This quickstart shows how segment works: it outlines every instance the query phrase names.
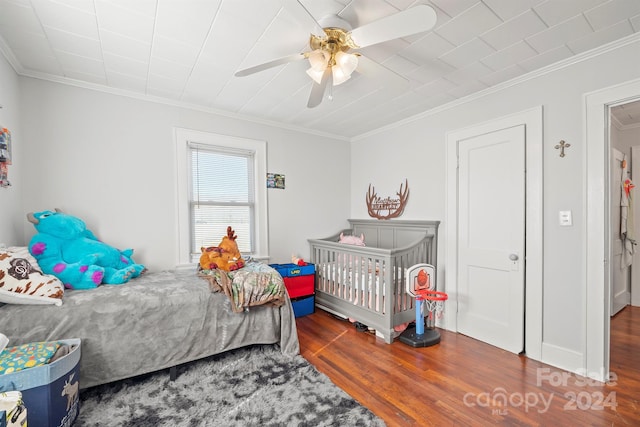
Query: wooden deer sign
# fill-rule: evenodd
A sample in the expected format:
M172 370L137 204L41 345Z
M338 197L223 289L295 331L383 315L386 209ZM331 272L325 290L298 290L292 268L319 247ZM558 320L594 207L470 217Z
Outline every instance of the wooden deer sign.
M405 180L404 189L403 188L403 184L400 185L400 189L396 194L398 198L387 197L383 199L379 197L375 191L375 187L370 184L366 197L368 212L371 217L384 220L398 217L402 214L407 202L409 193L408 180Z

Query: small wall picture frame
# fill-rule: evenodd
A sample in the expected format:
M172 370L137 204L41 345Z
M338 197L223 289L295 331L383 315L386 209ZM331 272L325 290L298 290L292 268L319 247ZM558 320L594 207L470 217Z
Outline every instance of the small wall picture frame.
M11 156L11 150L12 146L11 137L11 132L5 127L0 126L0 163L4 163L6 165L12 165Z
M285 174L268 173L267 174L267 188L285 189Z

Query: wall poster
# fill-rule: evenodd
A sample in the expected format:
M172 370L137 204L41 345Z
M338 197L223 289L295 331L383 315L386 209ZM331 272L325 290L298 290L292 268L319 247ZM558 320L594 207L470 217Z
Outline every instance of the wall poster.
M0 187L5 188L11 185L8 179L8 166L12 164L11 155L11 150L12 146L11 135L10 131L7 128L0 126Z

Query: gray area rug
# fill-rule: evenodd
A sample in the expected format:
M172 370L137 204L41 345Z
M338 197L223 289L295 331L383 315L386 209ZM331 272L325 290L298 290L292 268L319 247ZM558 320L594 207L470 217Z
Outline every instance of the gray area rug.
M87 389L80 392L81 408L75 426L292 426L385 426L384 422L331 382L327 376L319 372L301 356L284 356L277 346L265 345L235 350L177 367L177 379L170 382L168 370Z

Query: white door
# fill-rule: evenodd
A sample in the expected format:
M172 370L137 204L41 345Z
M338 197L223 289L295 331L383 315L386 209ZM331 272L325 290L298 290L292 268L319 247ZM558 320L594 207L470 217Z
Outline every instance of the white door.
M621 238L621 191L623 170L622 165L624 158L624 154L616 148L612 148L610 169L611 171L610 190L611 204L611 228L610 232L611 238L611 285L610 312L612 316L629 304L630 300L630 271L628 266L623 267L622 260L624 244Z
M525 125L520 125L458 141L459 170L458 177L458 302L457 324L459 332L514 353L521 353L524 349L525 208Z

